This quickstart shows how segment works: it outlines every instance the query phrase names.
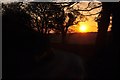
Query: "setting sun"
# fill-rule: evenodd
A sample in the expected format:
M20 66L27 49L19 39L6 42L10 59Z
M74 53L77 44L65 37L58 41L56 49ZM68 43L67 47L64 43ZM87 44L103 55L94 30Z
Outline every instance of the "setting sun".
M86 32L87 30L87 26L85 25L81 25L79 28L80 32Z

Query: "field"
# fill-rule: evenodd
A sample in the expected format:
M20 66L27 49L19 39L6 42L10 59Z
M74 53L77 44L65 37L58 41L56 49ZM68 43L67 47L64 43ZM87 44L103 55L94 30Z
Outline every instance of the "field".
M87 33L73 33L67 34L67 38L66 36L67 40L66 42L69 44L80 44L85 45L94 44L95 42L97 33L95 32L91 32ZM51 42L56 43L60 43L61 39L61 36L58 34L53 34L51 35L52 39L51 37Z
M95 45L96 35L98 34L94 33L75 33L71 34L68 34L67 37L67 43L65 44L61 44L60 41L61 41L60 36L55 36L54 34L54 37L52 39L52 47L59 50L65 51L69 53L70 52L77 55L81 56L83 59L87 60L91 58L95 55Z
M103 76L101 77L109 76L111 67L108 65L112 65L111 64L110 62L112 61L113 62L110 58L109 60L109 55L111 59L111 57L109 51L107 51L109 52L104 54L108 55L104 57L106 58L103 58L103 62L102 60L100 61L99 59L95 59L97 58L96 55L96 48L95 44L96 38L97 33L75 33L73 34L68 34L67 37L67 43L65 44L61 44L60 41L60 36L55 36L52 42L52 46L54 50L55 49L62 51L65 51L67 53L72 53L77 55L81 57L83 60L85 64L85 66L87 73L88 76L86 77L89 79L93 79L95 78L97 80L102 80L97 78L100 78L97 76ZM102 72L104 71L105 73Z

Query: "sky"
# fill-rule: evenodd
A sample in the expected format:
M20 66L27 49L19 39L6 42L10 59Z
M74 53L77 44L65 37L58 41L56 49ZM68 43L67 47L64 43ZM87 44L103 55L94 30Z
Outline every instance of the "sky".
M97 32L98 28L97 29L98 25L97 27L97 21L96 23L94 19L96 19L94 18L98 16L98 13L97 15L87 16L87 18L88 20L84 22L80 22L77 24L70 27L69 29L76 32ZM86 9L86 7L88 7L88 3L90 2L81 2L83 3L79 3L72 7L76 9L78 8L83 10L87 10ZM88 12L89 11L80 11L80 13L84 14L82 15L87 15L94 14L101 11L102 7L98 8L92 10ZM93 8L93 6L92 2L89 8L87 8L87 9L91 9L92 6ZM95 4L95 6L98 6L98 4ZM99 1L99 3L100 3L100 2ZM78 21L79 21L79 20L78 19Z
M74 2L79 1L96 1L98 0L1 0L1 2L16 1L41 1L39 2L43 1L46 2L51 1L49 2L54 1L76 1ZM104 2L116 2L120 1L120 0L100 0L98 1Z
M32 1L39 2L37 1L41 2L45 2L58 1L66 2L70 1L71 3L72 0L1 0L1 2L8 2L21 1L29 1L27 2ZM73 0L74 1L76 0Z
M97 29L98 25L97 27L97 22L94 21L94 18L99 15L95 15L93 16L88 17L87 16L88 20L84 22L80 22L76 25L71 26L69 29L72 29L76 32L97 32L98 28ZM85 8L87 7L88 3L89 2L82 2L84 3L80 3L74 6L74 8L86 9ZM100 8L98 8L93 10L89 12L81 12L85 15L89 15L91 12L93 14L97 12L101 11L102 7ZM13 1L11 2L18 1L29 1L27 2L32 1L41 1L39 0L3 0L1 1L6 3L9 2ZM85 30L84 31L80 29L82 28L80 27L83 27L84 25ZM63 1L73 1L71 0L60 0ZM53 1L60 1L58 0L52 0ZM48 1L46 0L44 0L46 1ZM49 2L50 0L48 0ZM110 32L110 29L109 30Z

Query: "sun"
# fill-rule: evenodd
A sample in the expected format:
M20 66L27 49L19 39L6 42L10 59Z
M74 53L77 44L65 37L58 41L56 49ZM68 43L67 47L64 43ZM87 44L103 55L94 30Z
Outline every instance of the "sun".
M87 26L86 25L82 25L79 27L79 31L82 32L87 32Z

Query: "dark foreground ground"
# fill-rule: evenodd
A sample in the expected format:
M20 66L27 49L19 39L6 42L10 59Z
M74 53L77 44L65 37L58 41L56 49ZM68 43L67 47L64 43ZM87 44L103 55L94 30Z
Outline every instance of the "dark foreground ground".
M92 61L95 56L96 52L95 54L95 45L94 44L90 45L86 45L74 44L64 44L56 43L52 43L52 47L55 49L57 49L61 51L64 51L68 53L72 53L79 56L83 59L84 63L84 65L86 69L87 77L86 75L87 78L85 79L93 79L92 76L93 76L90 72L92 71L89 69L93 68L91 67L94 62Z
M48 79L55 76L59 76L59 78L62 77L59 75L63 75L63 79L61 79L59 80L63 80L65 75L67 74L67 78L68 76L70 80L76 80L71 78L73 75L73 73L75 73L80 69L78 65L74 62L78 62L80 64L81 59L82 59L86 73L86 79L84 80L120 80L118 79L117 79L116 72L118 72L116 64L116 58L115 58L113 53L111 52L112 48L110 47L108 47L106 51L102 51L102 49L99 53L102 55L100 56L96 56L96 48L95 44L76 44L70 43L66 44L56 43L52 43L51 46L54 53L55 51L55 55L48 55L43 59L40 60L40 65L35 65L38 63L32 62L34 63L30 63L34 60L31 60L31 56L30 54L26 54L26 52L22 53L22 55L20 51L15 57L15 55L12 53L7 55L4 61L6 62L4 72L7 73L5 77L14 77L15 75L15 73L11 74L13 71L14 70L19 70L16 72L21 72L17 74L20 75L26 72L26 74L29 73L28 75L18 76L18 78L21 77L19 78L25 77L29 78L34 77L30 75L34 75L35 79L36 78L39 76L41 78L48 78ZM14 69L16 64L19 64L18 65L18 69ZM65 70L67 70L72 73L69 73L63 74L64 72L68 72ZM16 56L19 57L17 58L18 62L16 63L15 58L16 60ZM77 72L79 77L79 74L81 72ZM82 41L86 40L88 39L85 39ZM104 56L105 57L100 57L102 56ZM53 56L57 55L56 56L56 57ZM8 71L6 70L7 68L8 70ZM72 69L73 72L71 72ZM76 75L76 74L74 75L75 77ZM77 80L79 80L80 79L76 79ZM29 53L31 53L30 51ZM47 67L46 65L47 63ZM77 70L76 68L77 66ZM47 77L46 75L47 73ZM57 78L56 80L58 80ZM76 55L73 55L74 54ZM41 66L42 65L44 66ZM56 74L57 73L59 74ZM51 75L48 75L49 74Z
M86 77L87 80L105 80L103 79L108 80L118 80L116 76L118 75L116 75L118 71L115 69L117 69L116 65L113 64L117 64L116 63L114 59L116 58L112 58L111 53L113 53L109 51L109 48L107 52L100 53L103 54L104 57L102 57L99 59L100 58L96 56L96 48L94 44L85 45L75 44L67 44L53 43L52 46L54 49L58 49L58 50L67 52L68 53L72 53L77 55L81 57L83 60L85 64L84 64L87 76Z
M88 60L92 59L93 56L94 58L95 52L95 45L93 44L87 45L73 44L64 44L56 43L52 43L52 47L59 50L65 51L69 53L69 52L77 55L82 57L83 59L87 61Z

